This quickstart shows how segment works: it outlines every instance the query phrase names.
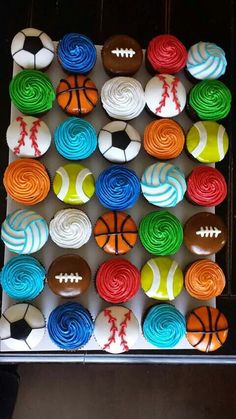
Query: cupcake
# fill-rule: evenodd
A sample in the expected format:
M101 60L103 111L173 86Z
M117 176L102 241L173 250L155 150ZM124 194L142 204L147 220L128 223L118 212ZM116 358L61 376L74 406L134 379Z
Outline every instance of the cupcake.
M184 174L177 166L167 163L159 163L159 162L147 167L144 172L141 179L141 188L143 195L148 202L156 206L163 207L172 207L176 206L179 202L183 200L186 189L186 183Z
M91 222L89 218L83 211L76 209L63 209L56 212L49 224L49 231L52 241L62 248L77 249L81 247L89 241L92 231L92 227Z
M209 300L218 296L222 293L226 283L225 276L221 268L217 263L207 259L202 259L194 262L189 265L186 270L185 277L185 287L188 293L193 297L200 300Z
M58 153L63 157L69 160L80 160L85 159L92 155L96 149L97 145L97 135L95 129L93 125L87 121L83 119L75 117L69 117L62 122L57 126L55 130L54 135L55 146Z
M44 246L47 241L48 237L48 228L46 220L40 215L34 211L30 210L16 210L8 214L2 225L1 230L1 238L8 249L12 252L20 254L29 254L34 253L38 251Z
M189 201L195 205L206 206L210 207L212 206L216 206L223 202L226 197L227 193L227 185L224 177L219 170L215 168L207 166L196 166L190 173L187 178L187 188L186 197Z
M44 200L47 196L49 192L50 188L50 179L48 174L44 165L38 161L33 159L23 158L14 161L8 165L4 173L3 182L5 188L8 195L15 201L24 205L31 206L36 204Z
M159 300L173 300L179 295L182 290L183 286L183 273L180 267L177 262L168 257L155 257L157 258L152 258L145 263L141 270L141 286L143 290L148 297L153 298Z
M102 155L109 161L116 163L126 163L134 159L138 154L141 148L141 137L138 131L131 125L123 121L114 121L105 125L100 131L98 137L98 147Z
M171 255L176 253L179 249L183 241L183 229L181 224L177 217L167 211L154 211L144 216L141 220L139 227L139 237L142 244L147 251L152 254L162 256Z
M105 351L110 353L117 354L129 351L135 344L140 334L139 329L139 324L137 319L131 309L121 306L115 306L113 305L102 310L98 315L95 321L94 336L97 342L101 349Z
M223 160L228 150L229 144L229 139L225 128L221 125L214 121L198 121L190 128L187 134L186 139L186 149L188 153L192 158L197 160L202 163L215 163Z
M226 70L227 62L224 50L214 43L210 42L203 42L201 41L191 46L188 52L186 67L187 72L194 78L200 80L213 79L217 79L224 75Z
M74 116L83 116L93 111L98 101L98 90L94 82L89 78L85 76L81 75L68 75L67 77L60 80L56 90L56 96L57 102L59 106L66 114Z
M225 224L221 217L213 213L207 212L201 212L194 215L187 220L184 226L184 243L187 249L192 253L201 256L206 256L210 255L215 254L221 250L225 246L227 239L227 229Z
M217 309L217 308L205 306L201 306L190 311L187 316L186 323L186 327L187 331L186 336L188 341L193 348L203 352L211 352L216 350L220 348L225 342L227 338L228 334L228 322L224 314Z
M27 28L20 31L16 34L12 40L11 45L11 54L14 61L23 69L47 70L51 64L54 57L54 45L52 40L44 31L34 28Z
M93 321L91 315L87 309L77 302L67 302L56 307L50 314L48 320L48 330L49 336L52 342L58 347L65 350L75 350L79 349L83 347L87 344L91 337L93 332L94 326Z
M130 120L136 118L140 115L144 108L145 104L145 98L143 88L140 82L134 78L128 77L115 77L106 81L103 86L101 92L101 99L102 105L104 109L109 116L114 119L123 120Z
M76 163L69 163L58 168L55 175L53 179L53 190L58 199L65 203L72 205L81 205L89 201L92 197L95 191L95 182L93 174L87 168L80 164Z
M9 148L17 157L36 158L40 157L45 154L48 150L51 144L51 134L49 129L45 122L37 118L29 116L19 116L13 120L13 121L8 127L6 135L6 140Z
M84 293L89 287L91 280L91 270L88 264L85 259L80 256L76 254L67 254L58 257L52 262L47 272L47 282L52 292L57 295L61 297L68 298L73 298L78 296Z
M149 41L146 52L146 57L147 67L151 73L159 73L174 74L179 72L185 67L187 58L187 51L185 47L181 41L176 37L167 33L162 35L158 35Z
M210 120L216 121L224 119L229 114L231 107L232 96L230 91L228 87L222 82L218 80L203 80L198 83L190 89L188 96L187 110L191 119L194 121L203 120L203 121Z
M31 304L23 303L19 303L11 306L6 310L3 313L0 319L0 340L9 348L14 351L26 351L31 350L38 346L44 336L46 328L46 323L43 315L40 310Z
M184 337L186 332L186 325L185 318L180 311L170 304L157 304L152 306L144 317L143 324L142 328L144 337L149 343L156 347L166 349L174 348Z
M96 182L96 194L98 199L103 206L109 209L114 210L124 210L133 207L137 201L139 197L140 193L140 181L138 177L134 171L125 167L121 167L117 165L108 168L101 172Z
M82 74L86 74L90 72L93 68L96 62L97 56L96 48L91 39L86 36L82 34L76 33L66 33L59 41L57 49L57 56L58 60L64 71L69 73Z
M184 131L180 125L176 121L169 119L165 118L153 121L152 121L145 127L144 134L144 148L148 154L160 160L164 160L173 159L179 156L183 149L185 141L185 135Z
M52 108L55 98L55 94L53 86L49 77L45 74L38 70L22 70L15 75L11 81L9 87L9 92L11 100L13 104L18 110L24 114L32 115L41 116L48 112Z
M130 251L134 247L136 243L138 234L137 229L136 223L130 215L124 212L120 211L109 211L100 216L97 220L94 226L93 232L95 240L99 247L105 252L112 255L123 255Z
M105 41L101 51L102 62L104 69L109 76L132 76L138 71L142 64L143 58L143 54L142 49L139 43L133 38L129 36L121 34L111 36Z
M122 258L118 259L111 259L102 263L97 271L96 276L96 289L99 295L102 299L106 301L114 304L123 303L128 301L132 299L136 295L140 288L140 273L136 266L132 264L129 260Z
M178 115L184 110L186 103L186 91L184 86L178 77L166 74L158 74L151 78L147 83L145 89L145 97L146 107L147 111L151 114L151 116L167 118L173 117Z
M18 301L25 301L34 299L43 291L46 273L45 269L38 260L33 257L26 255L12 257L3 267L0 274L0 282L3 289L6 294L11 298Z

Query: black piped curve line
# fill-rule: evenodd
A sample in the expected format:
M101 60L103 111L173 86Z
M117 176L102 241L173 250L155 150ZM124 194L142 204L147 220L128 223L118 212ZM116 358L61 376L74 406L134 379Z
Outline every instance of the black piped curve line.
M131 231L122 231L124 230L124 226L127 220L131 218L131 217L128 213L126 217L123 221L121 225L121 232L122 238L127 244L130 248L133 248L133 245L128 241L124 235L125 234L137 234L138 232L137 230Z
M74 84L76 89L75 90L76 95L77 99L78 107L80 115L81 113L81 103L79 89L78 91L79 86L77 82L77 75L74 75Z
M115 232L117 232L118 229L117 220L118 222L117 217L117 212L115 211L113 211L114 221L114 228ZM118 243L118 235L116 234L115 237L115 253L116 255L119 254Z
M88 78L86 78L83 83L84 93L85 96L90 104L94 107L96 106L96 104L92 102L90 98L88 96L86 91L87 89L89 90L93 90L97 92L98 94L98 89L96 88L86 87L86 86L87 81L91 80Z
M107 233L109 233L111 232L110 229L109 225L106 222L101 215L98 220L102 221L104 225L105 225L107 229ZM107 237L105 242L103 246L102 247L103 250L109 241L109 237L110 238L108 234L107 235ZM98 234L95 234L95 237L99 236L101 234L96 235ZM105 232L104 235L106 234Z
M193 346L193 347L197 347L204 339L205 337L205 333L206 331L205 326L201 318L196 314L194 310L190 313L193 315L198 319L203 329L201 332L202 334L202 336L198 342L194 345ZM193 331L188 329L187 332L191 333ZM194 331L193 332L194 334Z
M72 97L72 91L71 87L69 83L66 79L61 79L60 83L64 82L68 87L68 89L57 93L56 95L57 97L62 94L66 92L67 93L69 94L69 98L67 103L65 107L64 108L65 112L66 111L71 101Z

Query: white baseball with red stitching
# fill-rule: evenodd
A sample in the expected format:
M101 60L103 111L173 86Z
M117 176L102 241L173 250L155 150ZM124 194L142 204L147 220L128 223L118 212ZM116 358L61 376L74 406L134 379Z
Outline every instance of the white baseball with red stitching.
M125 352L132 348L138 338L139 334L139 325L137 319L131 310L125 307L121 306L110 306L101 311L95 320L95 324L94 335L97 342L102 349L108 352L115 354Z

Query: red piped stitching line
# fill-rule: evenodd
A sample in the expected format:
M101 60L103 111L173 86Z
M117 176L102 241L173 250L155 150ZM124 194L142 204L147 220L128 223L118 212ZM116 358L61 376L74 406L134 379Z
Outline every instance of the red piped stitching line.
M181 111L180 107L180 103L177 97L177 91L176 89L179 82L179 80L176 76L171 83L172 86L171 91L173 95L173 102L174 102L176 106L176 110Z
M116 343L115 335L116 337L116 333L118 330L116 323L117 319L116 318L112 316L111 311L112 310L104 309L104 316L107 317L108 317L108 323L112 324L111 325L110 331L111 333L110 337L108 338L108 342L104 345L103 350L105 350L109 348L112 342Z
M130 321L131 317L131 310L129 310L124 316L124 320L120 325L121 327L119 335L121 338L121 346L123 347L124 351L128 351L129 349L128 344L125 338L126 336L126 329L128 325L128 321Z
M20 131L20 136L21 136L18 141L18 146L16 146L13 150L14 154L19 154L20 152L20 148L25 145L25 136L27 136L26 126L27 126L26 122L24 121L22 117L17 117L16 120L20 123L21 133Z
M168 90L168 88L170 88L169 84L166 81L165 77L160 75L156 76L163 82L162 89L163 89L162 98L160 102L159 101L159 106L157 107L155 111L156 113L160 112L161 114L162 107L165 106L166 102L166 98L169 97Z
M31 143L31 147L33 147L35 152L35 157L37 157L41 156L41 153L38 147L37 136L38 131L38 127L40 127L40 121L39 119L35 121L34 121L30 130L31 135L30 136Z

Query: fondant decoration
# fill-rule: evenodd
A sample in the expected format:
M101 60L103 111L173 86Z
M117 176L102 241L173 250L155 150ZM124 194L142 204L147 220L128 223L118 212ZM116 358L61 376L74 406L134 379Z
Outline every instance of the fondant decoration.
M60 247L64 248L77 249L87 243L91 235L92 231L92 226L90 221L87 215L83 211L76 209L63 209L56 212L49 224L49 232L52 240Z
M46 242L48 238L48 228L46 220L40 215L34 211L28 210L15 210L7 215L5 220L2 225L1 232L1 237L4 243L9 250L9 251L20 254L30 254L36 252L42 248Z
M134 346L139 336L139 324L137 319L131 309L121 306L116 306L112 305L114 306L107 307L100 312L95 321L94 335L97 342L101 349L107 352L113 353L117 354L118 353L126 352Z
M158 162L146 168L142 176L141 181L141 186L142 192L147 201L152 204L161 207L172 207L176 206L179 202L183 200L186 189L186 183L184 173L176 166L172 164L166 163L162 163Z
M148 297L160 300L174 300L180 293L182 289L183 285L183 274L181 269L177 262L168 257L155 257L157 258L152 258L145 263L141 270L141 285L144 291Z
M58 60L64 70L70 73L82 74L86 74L92 70L96 62L97 54L95 46L90 38L82 34L72 32L64 35L60 40L58 44L57 53Z
M77 163L69 163L62 166L57 169L55 175L53 179L53 190L57 197L62 201L69 204L74 205L80 205L85 203L89 201L92 197L95 191L95 182L94 177L90 170L82 165Z
M200 80L209 79L217 79L225 74L227 63L224 50L214 43L210 42L204 42L200 41L192 46L191 47L188 52L187 64L186 64L188 72L195 78Z
M134 159L138 154L141 148L141 137L137 130L127 123L123 121L114 121L107 124L100 130L98 138L98 146L100 151L105 158L109 161L116 163L125 163Z

